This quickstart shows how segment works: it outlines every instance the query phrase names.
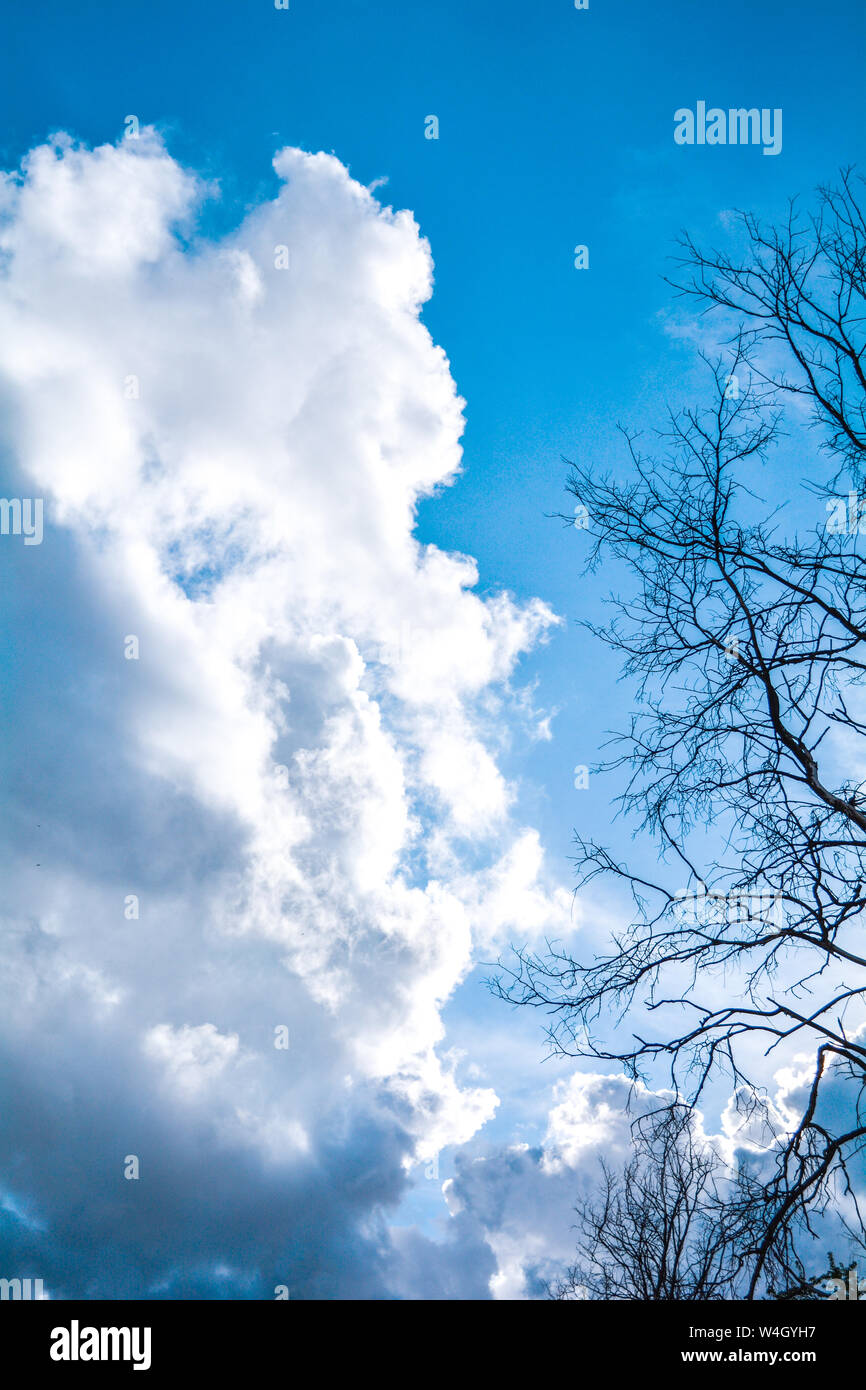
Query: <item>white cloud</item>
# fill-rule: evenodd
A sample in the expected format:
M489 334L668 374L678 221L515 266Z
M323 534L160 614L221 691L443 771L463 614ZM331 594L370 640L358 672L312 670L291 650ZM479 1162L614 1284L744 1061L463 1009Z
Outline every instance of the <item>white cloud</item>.
M183 1095L195 1094L220 1075L237 1056L239 1041L237 1034L224 1036L211 1024L204 1024L197 1027L186 1025L178 1029L162 1023L151 1028L143 1038L143 1049L146 1055L162 1065L167 1075Z
M613 1167L621 1166L630 1157L631 1125L636 1116L659 1105L659 1096L640 1087L633 1090L625 1077L575 1073L553 1086L546 1134L540 1144L518 1143L479 1154L457 1153L455 1177L444 1184L451 1217L448 1238L439 1245L403 1237L396 1245L403 1262L399 1272L410 1295L414 1288L414 1265L421 1260L441 1280L455 1257L472 1270L485 1272L487 1295L509 1300L544 1296L546 1285L555 1283L576 1260L575 1203L593 1193L600 1175L599 1161L602 1157Z
M496 713L516 663L557 621L543 602L477 596L475 562L414 540L414 506L459 471L462 409L446 359L418 318L433 283L430 252L410 214L383 208L333 157L283 149L274 162L283 186L218 244L194 238L194 211L208 190L144 130L140 139L89 152L63 137L31 154L0 195L0 379L3 451L25 492L43 492L50 524L42 547L3 551L14 572L12 619L25 637L8 714L20 727L9 790L12 836L0 1048L22 1058L27 1107L14 1111L0 1154L4 1174L23 1147L32 1165L7 1180L43 1216L60 1289L202 1291L218 1264L247 1288L256 1269L317 1295L377 1291L379 1251L369 1222L405 1190L407 1161L469 1140L496 1109L493 1089L462 1084L445 1052L441 1007L473 965L475 949L504 933L570 930L570 896L549 879L537 834L512 821L514 794L496 764ZM65 1228L67 1211L88 1206L88 1172L113 1183L123 1153L141 1151L143 1181L115 1190L117 1225L101 1207L86 1235L94 1252L109 1249L101 1272ZM182 1235L172 1235L171 1209L186 1198L196 1209ZM274 1026L290 1027L290 1050L273 1048ZM140 897L140 918L124 919L125 895ZM124 660L124 638L138 637L139 660ZM275 247L289 247L289 269L276 268ZM58 1171L52 1133L68 1155Z

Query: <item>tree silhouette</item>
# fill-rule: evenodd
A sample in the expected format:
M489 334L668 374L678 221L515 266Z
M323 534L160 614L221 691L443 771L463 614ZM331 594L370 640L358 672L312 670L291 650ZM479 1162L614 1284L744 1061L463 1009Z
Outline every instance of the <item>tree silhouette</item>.
M754 1297L769 1269L789 1264L794 1230L834 1201L859 1217L849 1176L851 1159L866 1139L862 1102L866 1079L864 906L866 890L866 717L861 693L866 665L866 558L859 516L866 513L866 377L865 372L866 234L861 182L846 170L836 187L820 189L810 216L791 204L785 224L766 231L749 213L741 216L742 257L703 252L683 238L674 281L679 293L730 323L729 343L719 360L704 356L710 371L710 405L673 413L652 454L642 452L637 434L624 430L629 474L622 483L574 463L567 486L588 517L589 568L612 558L631 572L634 594L612 598L613 619L587 628L623 657L623 673L635 683L636 710L612 757L595 769L627 772L619 810L661 850L660 873L639 874L595 840L577 836L579 887L602 875L630 886L635 911L602 957L579 961L554 943L543 954L519 950L492 985L504 998L550 1012L550 1038L560 1051L615 1060L634 1077L649 1077L660 1059L676 1093L693 1105L711 1079L723 1074L775 1133L777 1165L762 1187L758 1225L734 1222L750 1264L745 1296ZM768 508L757 495L755 478L780 441L783 426L803 421L804 437L814 446L803 498L813 506L814 526L790 529L782 507ZM813 1058L799 1118L774 1117L756 1076L755 1056L792 1043ZM845 1121L827 1104L828 1086L846 1085Z
M749 1233L750 1209L747 1202L731 1200L732 1191L740 1193L742 1179L697 1130L693 1112L684 1105L674 1104L638 1118L632 1126L632 1155L620 1171L601 1159L601 1180L598 1196L577 1203L578 1260L563 1279L549 1289L550 1297L557 1300L708 1301L736 1297L743 1273L742 1251Z

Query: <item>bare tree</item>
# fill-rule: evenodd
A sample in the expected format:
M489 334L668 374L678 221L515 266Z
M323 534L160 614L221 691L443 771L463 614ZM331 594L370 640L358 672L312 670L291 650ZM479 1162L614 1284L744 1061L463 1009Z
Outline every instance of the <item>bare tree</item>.
M548 1287L548 1297L560 1301L714 1301L742 1298L750 1281L749 1257L763 1231L763 1191L761 1182L737 1156L727 1159L717 1145L699 1130L693 1108L675 1101L638 1117L631 1126L631 1154L620 1169L601 1158L598 1191L576 1204L577 1259L563 1278ZM805 1237L805 1224L796 1218L788 1225L788 1243L774 1247L763 1268L767 1299L809 1302L851 1297L851 1285L857 1283L857 1264L840 1264L830 1251L819 1274L809 1271L793 1236ZM850 1230L849 1256L864 1247ZM813 1255L808 1261L813 1272L818 1263Z
M599 1196L577 1203L578 1261L550 1291L552 1299L630 1300L634 1301L715 1300L736 1297L743 1273L744 1222L748 1225L749 1205L731 1201L731 1189L738 1186L737 1175L706 1140L696 1132L694 1115L688 1107L676 1104L637 1119L632 1126L633 1152L621 1171L602 1160Z
M522 951L493 985L505 998L549 1011L551 1041L562 1051L616 1060L637 1078L662 1059L674 1090L692 1104L721 1072L773 1120L755 1073L756 1042L766 1054L794 1041L814 1059L803 1110L794 1126L777 1122L778 1167L762 1189L760 1225L750 1238L747 1296L753 1296L775 1260L782 1266L798 1219L809 1223L831 1201L857 1207L848 1177L850 1159L865 1141L866 1040L861 1037L866 968L863 934L866 885L866 806L863 680L866 669L866 559L861 515L866 444L864 329L866 234L859 183L846 171L837 188L819 190L815 213L804 218L792 204L785 226L766 231L748 214L740 220L747 248L741 259L702 252L686 237L677 284L705 308L734 316L729 360L711 360L711 405L673 414L651 457L642 452L637 435L624 431L630 472L623 483L574 464L568 484L588 520L591 567L612 557L636 580L632 598L613 598L613 621L588 628L624 657L623 673L636 683L636 711L615 755L596 770L626 770L620 810L661 849L662 873L638 873L593 840L577 836L580 886L602 873L631 887L633 918L599 959L577 961L554 943L544 955ZM794 428L805 401L810 406L805 438L816 442L808 483L817 519L806 533L785 527L784 508L767 508L758 495L756 477L780 438L786 408ZM834 1119L826 1102L828 1085L845 1080L848 1120ZM831 491L848 472L845 525Z
M834 477L845 466L859 479L866 459L866 376L863 352L863 310L866 293L866 225L862 193L864 180L843 169L838 185L818 188L815 210L804 218L793 199L784 226L766 228L748 211L738 214L747 249L742 257L700 250L686 233L680 240L679 277L668 281L679 293L698 301L704 309L729 310L745 328L750 345L779 350L782 366L774 372L775 351L769 356L770 371L754 368L759 375L785 392L803 398L824 435L823 446L835 466Z

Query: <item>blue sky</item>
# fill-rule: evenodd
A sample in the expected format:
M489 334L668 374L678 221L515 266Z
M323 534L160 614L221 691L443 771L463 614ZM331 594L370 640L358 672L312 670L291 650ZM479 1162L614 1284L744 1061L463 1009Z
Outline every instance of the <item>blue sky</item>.
M606 729L626 721L630 700L611 658L578 630L577 619L597 616L611 576L580 577L581 537L548 515L569 507L562 456L619 466L618 422L647 428L661 422L665 404L687 404L703 389L692 342L670 330L680 315L662 278L682 227L703 243L724 237L721 213L742 206L768 219L862 153L866 11L853 0L831 0L820 7L742 1L714 7L593 0L585 12L562 0L534 5L451 0L433 6L293 0L287 12L260 0L108 5L105 0L47 1L18 15L0 50L0 156L7 171L56 130L92 147L119 140L129 113L157 131L178 164L220 184L221 195L202 204L197 235L214 241L233 232L250 209L278 195L273 153L283 146L331 153L364 185L386 206L410 210L432 250L436 280L421 319L445 353L465 410L462 474L417 507L417 539L476 558L482 597L508 590L521 605L540 597L564 622L527 653L512 677L542 711L555 711L550 741L530 737L520 719L509 715L498 765L515 786L515 819L537 829L554 879L568 887L571 832L606 825L614 786L594 780L589 792L574 791L572 768L595 759ZM446 1040L495 1083L503 1103L472 1144L540 1143L548 1123L551 1096L535 1082L544 1049L538 1018L512 1015L483 992L485 946L445 1006ZM673 111L702 99L710 105L783 109L783 152L767 158L758 147L680 148L673 141ZM397 1222L431 1234L443 1218L439 1185L421 1181L402 1194ZM574 269L574 245L589 246L590 270ZM424 139L425 117L438 116L439 140ZM621 852L630 840L620 825L610 835ZM443 1157L443 1176L451 1175L454 1149Z

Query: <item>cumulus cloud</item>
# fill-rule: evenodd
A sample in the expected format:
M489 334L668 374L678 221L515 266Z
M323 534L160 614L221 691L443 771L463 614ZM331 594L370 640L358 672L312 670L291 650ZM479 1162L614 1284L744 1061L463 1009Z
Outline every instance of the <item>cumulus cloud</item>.
M486 1296L507 1300L544 1297L548 1286L561 1279L575 1259L575 1203L594 1194L600 1174L599 1161L601 1157L614 1168L621 1167L631 1155L631 1126L636 1118L670 1101L672 1093L653 1093L619 1075L594 1075L576 1072L553 1086L546 1133L539 1144L517 1143L473 1153L464 1150L456 1156L456 1176L444 1184L450 1215L446 1239L436 1242L411 1231L395 1232L396 1269L405 1297L421 1296L419 1268L444 1291L439 1296L480 1296L466 1291L469 1280L484 1276Z
M409 1229L394 1231L391 1282L406 1297L424 1297L425 1287L439 1297L491 1297L503 1300L545 1298L575 1264L579 1241L575 1208L580 1201L597 1201L601 1193L602 1159L609 1171L621 1172L634 1155L633 1126L636 1120L670 1105L676 1094L665 1089L652 1090L621 1075L590 1074L576 1071L552 1086L545 1133L539 1143L520 1142L495 1146L480 1142L456 1153L454 1177L442 1184L450 1214L439 1240ZM722 1110L717 1133L700 1108L692 1114L694 1143L714 1152L731 1176L741 1167L768 1178L776 1169L778 1146L799 1114L812 1073L804 1056L802 1069L781 1068L776 1075L774 1097L738 1092ZM845 1249L850 1238L843 1221L854 1222L855 1196L840 1183L833 1206L813 1214L811 1239L804 1234L800 1251L817 1273L826 1265L826 1250ZM843 1129L856 1107L857 1089L840 1073L830 1086L825 1113ZM858 1190L863 1182L863 1155L856 1155L848 1170Z
M444 1046L443 1007L490 941L571 930L570 896L551 880L537 834L514 819L514 791L498 767L496 726L510 717L514 668L558 621L544 602L478 595L475 561L417 542L415 506L458 475L463 409L445 356L419 318L432 287L432 255L410 213L384 208L334 157L285 148L273 162L281 187L218 242L196 234L197 210L219 191L176 163L154 132L89 151L58 135L0 183L0 448L5 496L44 496L47 526L41 547L3 542L8 738L1 1028L0 1246L5 1272L41 1276L54 1296L268 1297L282 1283L297 1297L426 1295L405 1269L406 1234L387 1230L414 1161L476 1136L497 1107L494 1088L469 1084ZM476 1290L520 1282L504 1234L497 1250L474 1239L475 1264L441 1287ZM123 1178L128 1155L139 1158L140 1178Z

